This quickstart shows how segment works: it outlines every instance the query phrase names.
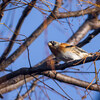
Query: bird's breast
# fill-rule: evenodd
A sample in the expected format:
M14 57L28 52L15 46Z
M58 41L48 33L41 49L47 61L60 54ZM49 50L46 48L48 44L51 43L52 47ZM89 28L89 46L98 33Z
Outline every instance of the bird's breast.
M63 61L65 61L76 60L81 59L81 57L77 55L76 54L69 51L65 52L61 52L58 56L59 59Z

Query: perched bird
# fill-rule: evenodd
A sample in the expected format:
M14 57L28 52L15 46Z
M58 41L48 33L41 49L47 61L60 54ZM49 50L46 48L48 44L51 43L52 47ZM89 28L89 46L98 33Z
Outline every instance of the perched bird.
M72 45L65 43L60 43L55 41L52 41L48 42L48 45L52 53L54 54L58 61L64 61L65 62L73 60L77 60L87 57L92 55L88 53L82 49L74 45Z

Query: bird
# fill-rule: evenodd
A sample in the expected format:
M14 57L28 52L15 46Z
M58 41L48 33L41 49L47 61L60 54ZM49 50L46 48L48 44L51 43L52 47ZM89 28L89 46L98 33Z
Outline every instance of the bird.
M48 45L51 51L58 61L62 61L67 62L73 60L78 60L83 58L92 56L92 54L87 52L79 47L75 45L71 45L67 43L62 43L54 41L50 41L49 40Z

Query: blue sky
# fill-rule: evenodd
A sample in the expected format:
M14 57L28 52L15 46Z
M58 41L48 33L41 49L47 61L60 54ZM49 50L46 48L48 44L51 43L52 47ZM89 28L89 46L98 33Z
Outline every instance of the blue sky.
M61 23L56 22L58 21L53 21L43 33L29 46L30 56L32 66L33 66L44 59L49 55L51 54L46 42L53 40L53 41L64 42L73 34L68 25L66 19L61 19L59 20ZM31 12L25 20L20 31L20 34L24 34L24 35L28 36L42 23L44 19L44 15L40 13L37 9L33 8ZM63 83L60 83L58 82L70 96L76 100L81 100L81 98L84 94L83 88L80 89L71 85ZM23 67L29 67L27 55L27 51L25 51L16 61L9 66L12 70L16 70ZM17 22L20 17L22 13L23 8L22 8L11 11L10 12L5 12L4 18L2 19L1 23L6 23L5 21L7 17L7 13L10 17L9 23L7 25L9 26L12 14L14 13L14 20L13 25L11 29L14 30L17 24ZM100 43L100 33L99 35L95 37L92 41L83 47L82 48L88 52L95 52L99 50L100 48L99 44L97 43ZM76 31L82 23L83 23L87 16L82 16L84 17L79 17L67 19L70 21L73 31L76 32ZM91 82L94 77L94 74L82 74L64 73L67 75L77 78L87 81L89 81ZM64 95L65 95L59 88L52 79L45 81L46 85L47 84ZM94 71L94 67L93 64L90 68L89 65L92 63L87 64L82 66L77 66L74 68L80 68L81 71ZM0 25L0 28L3 30L0 32L4 32L3 35L0 36L5 37L11 37L12 33L3 25ZM50 92L52 91L47 90L47 92L51 100L55 100L55 99L60 100L64 99L62 97L55 94L55 92ZM11 99L8 100L14 100L15 96L16 95L18 90L15 90L13 91L7 95L5 95ZM76 5L76 0L74 0L71 9L74 10L78 9ZM1 43L0 45L2 48L2 50L0 54L2 53L3 49L5 49L7 45L7 43ZM93 100L97 100L95 98L95 96L97 92L91 92L90 94L93 98ZM11 53L10 54L16 50L17 47L18 49L19 44L15 44L13 49ZM41 90L38 88L37 87L35 91L36 91L36 92L38 96ZM100 64L99 60L97 63L96 61L97 71L99 68ZM90 96L87 96L86 100L91 100ZM32 95L32 100L35 98L34 92ZM18 39L21 39L25 37L19 36L18 35ZM39 85L44 85L41 83L39 83ZM44 98L43 94L40 95ZM75 71L77 70L69 69ZM46 97L45 100L48 100ZM7 30L9 31L4 31ZM25 88L23 91L24 92ZM89 33L91 33L90 31ZM38 90L37 92L36 90ZM13 96L12 94L13 92ZM74 7L76 8L73 8Z

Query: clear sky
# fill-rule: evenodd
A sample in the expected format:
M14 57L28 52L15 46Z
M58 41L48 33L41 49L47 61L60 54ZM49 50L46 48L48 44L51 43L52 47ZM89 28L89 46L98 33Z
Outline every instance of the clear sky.
M60 23L57 21L53 21L43 33L29 46L30 57L32 66L33 66L44 59L49 55L51 54L51 53L47 45L47 42L53 40L53 41L64 42L73 34L68 24L67 23L67 19L71 24L71 26L74 32L75 32L84 21L87 17L88 16L83 16L81 17L80 17L64 19L59 20L60 22ZM20 34L23 34L28 37L43 21L45 16L36 9L34 7L31 12L25 20L20 31ZM23 8L17 8L19 9L12 10L8 12L8 11L5 12L4 17L1 22L7 24L8 26L10 25L9 23L12 22L12 15L13 17L13 24L11 30L12 28L13 32L17 24L17 22L21 15L23 10ZM61 83L57 81L59 84L66 92L69 95L73 98L76 98L73 100L81 100L81 97L85 95L84 91L82 91L86 89L75 87L75 86L63 83ZM9 66L9 69L16 70L23 67L29 67L27 53L27 51L25 51L16 61ZM95 37L92 41L83 47L82 48L88 52L97 52L100 48L100 44L99 46L100 40L100 33L99 35ZM95 75L93 74L88 74L68 73L64 73L67 75L80 79L91 82L93 79ZM80 69L80 71L94 71L94 67L93 64L90 66L92 62L91 63L78 66L74 67L77 69ZM1 34L0 35L2 37L11 37L12 33L3 25L0 25L0 28L3 30L0 30ZM62 94L65 95L52 79L48 79L44 82L53 88L58 91ZM48 89L46 90L45 90L49 96L51 100L63 100L63 98L55 93L56 92L49 91ZM80 8L76 0L73 0L70 6L69 7L66 0L67 3L63 7L67 6L67 10L70 9L73 11L77 10ZM18 89L9 93L5 98L11 98L8 100L14 100L16 95L17 94L19 89ZM41 89L40 88L36 88L35 92L39 97L40 93L43 100L48 100L48 98L44 98L46 97L41 93ZM95 98L95 94L97 97L97 92L91 91L90 93L88 93L92 96L93 100L97 100ZM3 49L5 49L7 45L7 43L1 43L0 45L2 48L0 54L2 54ZM18 49L19 44L16 44L10 54L16 50L17 47ZM100 65L100 61L98 61L96 62L97 70L98 70ZM35 95L33 92L32 96L32 100L36 99ZM85 100L91 100L91 96L90 98L89 94ZM18 35L18 39L21 39L25 37L19 36ZM72 71L76 71L78 70L72 69L67 69ZM8 24L7 21L8 17L6 16L10 16L9 17ZM39 83L39 85L43 85L44 86L42 83ZM23 94L25 89L23 89ZM31 85L29 84L28 84L29 86ZM89 32L90 33L93 31ZM38 100L39 100L39 98L37 99ZM12 94L13 92L13 96ZM44 78L45 80L45 77Z

